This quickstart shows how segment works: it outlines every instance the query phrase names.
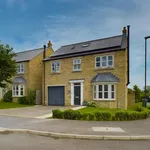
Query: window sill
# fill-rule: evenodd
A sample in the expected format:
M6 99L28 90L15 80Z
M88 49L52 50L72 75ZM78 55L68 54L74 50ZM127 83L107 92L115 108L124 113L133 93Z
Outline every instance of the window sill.
M82 72L82 70L73 70L73 73L78 72Z
M98 101L102 102L100 101L105 102L113 102L117 100L115 99L108 99L110 100L104 99L94 99L94 101Z
M25 97L23 96L11 96L14 98Z
M26 74L23 72L21 73L17 73L17 75Z
M61 74L61 72L53 72L49 74L53 75L56 74Z
M114 70L116 68L114 67L109 67L105 68L96 68L94 69L95 71L100 70Z

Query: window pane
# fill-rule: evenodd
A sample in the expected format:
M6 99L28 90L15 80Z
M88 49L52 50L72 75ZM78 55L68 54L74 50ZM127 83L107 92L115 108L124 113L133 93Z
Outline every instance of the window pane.
M59 68L60 64L59 62L58 62L56 62L56 66L58 66Z
M113 60L113 56L108 56L108 60Z
M108 61L108 66L112 66L113 65L113 61Z
M102 85L99 85L99 91L102 91Z
M104 98L107 99L108 97L108 92L104 92Z
M102 99L103 97L103 96L102 92L99 92L99 98Z
M77 66L78 70L82 69L81 68L79 63Z
M96 100L96 92L94 92L94 97Z
M104 85L104 91L108 91L108 85Z
M96 92L96 84L94 87L94 91Z
M102 62L102 66L107 66L106 62Z
M114 85L111 85L111 91L114 91Z
M98 62L97 64L96 62L96 67L100 67L100 62Z
M114 92L111 92L111 98L114 99Z
M102 59L102 61L106 61L106 56L103 56Z
M100 61L100 57L96 57L96 62L99 62Z

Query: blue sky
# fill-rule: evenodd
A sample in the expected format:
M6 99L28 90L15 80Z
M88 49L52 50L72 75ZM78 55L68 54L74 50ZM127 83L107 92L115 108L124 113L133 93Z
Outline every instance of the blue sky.
M0 3L0 38L1 42L5 44L7 43L13 47L16 52L41 47L46 44L48 40L52 40L54 51L62 45L67 44L100 38L118 35L122 33L121 32L123 26L131 25L131 61L130 59L131 67L130 65L131 71L131 86L136 84L143 88L144 84L144 37L150 34L150 10L149 8L150 4L150 0L113 0L109 1L99 0L1 0ZM150 55L150 40L148 43L148 59ZM150 74L150 64L150 60L148 60L148 74ZM148 83L150 86L150 75L148 77Z

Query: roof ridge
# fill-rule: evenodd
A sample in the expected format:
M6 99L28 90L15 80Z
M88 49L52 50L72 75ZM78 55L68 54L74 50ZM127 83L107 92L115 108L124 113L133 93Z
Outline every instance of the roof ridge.
M37 49L25 50L20 52L16 52L16 54L21 53L33 51L39 50L44 48L37 48Z
M71 46L83 43L93 42L96 41L108 39L112 38L121 37L123 35L116 35L118 36L113 36L99 39L91 40L86 41L72 44L69 44L61 46L62 47L70 46L73 45Z

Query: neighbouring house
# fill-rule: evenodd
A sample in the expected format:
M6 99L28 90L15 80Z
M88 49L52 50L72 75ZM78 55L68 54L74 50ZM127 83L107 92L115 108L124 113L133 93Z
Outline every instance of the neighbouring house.
M43 94L43 103L46 105L82 105L83 101L88 101L93 100L102 107L113 108L120 108L127 109L127 86L129 83L129 25L128 30L124 27L121 35L100 39L67 45L62 46L57 50L48 58L44 59L45 65L45 78Z
M16 57L14 59L16 60L17 66L17 72L16 76L13 77L12 82L12 91L13 101L17 101L19 97L26 96L27 96L28 90L32 90L36 91L36 104L41 104L42 94L42 85L43 67L43 57L47 57L51 55L53 52L52 45L50 41L49 40L47 47L43 48L36 49L32 50L24 51L16 53Z

